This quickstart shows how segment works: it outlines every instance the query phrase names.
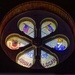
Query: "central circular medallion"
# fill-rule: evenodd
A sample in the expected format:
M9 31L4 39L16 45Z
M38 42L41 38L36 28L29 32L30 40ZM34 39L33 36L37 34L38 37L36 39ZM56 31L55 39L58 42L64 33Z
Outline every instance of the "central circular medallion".
M33 44L38 47L40 47L42 45L42 41L41 38L36 37L33 41Z

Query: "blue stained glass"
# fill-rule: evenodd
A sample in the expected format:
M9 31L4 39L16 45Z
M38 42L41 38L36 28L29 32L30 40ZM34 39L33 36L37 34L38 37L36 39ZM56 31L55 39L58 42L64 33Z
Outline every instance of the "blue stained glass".
M34 51L33 50L28 52L27 51L26 55L31 58L35 57L34 56Z
M48 55L48 53L41 53L41 58L46 58Z
M53 30L52 25L51 27L49 23L48 27L50 31L51 29L53 33L54 32L54 28Z
M65 50L67 48L61 44L60 47L58 43L55 47L56 50L61 51Z
M23 29L24 32L28 33L29 27L29 26L25 24L24 28Z
M13 42L13 44L17 44L17 42Z

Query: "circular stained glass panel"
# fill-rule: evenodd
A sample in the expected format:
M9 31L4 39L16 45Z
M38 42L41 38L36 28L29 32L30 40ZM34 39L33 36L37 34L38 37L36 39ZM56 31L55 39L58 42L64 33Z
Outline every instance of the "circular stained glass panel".
M70 28L74 28L74 24L72 19L69 14L68 16L63 9L62 11L58 6L48 3L40 1L33 2L29 2L30 7L28 6L28 2L27 4L25 3L20 6L19 6L15 8L10 12L8 13L4 19L1 24L2 24L0 28L2 28L0 32L1 40L1 46L3 50L11 60L12 60L23 67L28 68L35 69L39 69L50 68L55 66L67 59L70 56L74 49L74 34L72 33L75 33L73 29ZM19 8L21 8L22 9L18 11ZM59 13L59 11L61 12L63 13ZM41 7L42 9L42 10L40 9ZM57 10L57 11L55 10L56 8ZM38 64L38 68L37 66ZM33 10L34 9L36 10ZM15 11L17 12L14 12ZM65 12L62 12L63 11Z

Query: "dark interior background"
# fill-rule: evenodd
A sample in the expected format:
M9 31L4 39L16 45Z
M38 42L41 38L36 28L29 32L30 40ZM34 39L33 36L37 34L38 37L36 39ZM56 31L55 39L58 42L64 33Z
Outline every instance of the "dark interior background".
M53 74L60 73L75 73L75 51L73 52L71 56L62 63L58 65L55 67L49 69L41 70L36 70L26 69L16 64L16 63L9 59L9 58L4 52L0 46L0 73L41 73L42 75L42 73L46 74L46 73L50 74L48 73L55 73ZM28 0L0 0L0 23L1 21L8 11L10 10L17 5L22 3L25 2L30 1ZM53 0L47 1L49 0L43 0L46 1L51 2L56 4L63 8L64 9L71 15L74 20L75 20L75 1L73 0Z

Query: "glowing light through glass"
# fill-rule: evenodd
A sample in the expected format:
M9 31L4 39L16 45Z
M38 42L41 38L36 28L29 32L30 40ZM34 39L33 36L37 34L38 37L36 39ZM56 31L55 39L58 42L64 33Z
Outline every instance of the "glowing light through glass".
M16 36L16 34L12 34L8 35L5 41L7 47L12 50L18 50L20 48L25 46L29 44L29 42L25 40L24 39L19 37L20 36Z
M42 50L41 51L41 58L40 62L41 60L41 65L45 68L49 68L54 66L57 65L57 60L53 55L46 52Z
M63 51L67 49L65 48L67 48L69 44L68 41L61 37L57 37L59 38L56 38L44 44L51 48L53 48L58 51Z
M35 28L34 30L34 25L35 23L33 19L26 17L25 18L21 18L18 23L19 30L23 32L27 35L31 37L32 38L34 38Z
M31 50L26 52L24 51L19 53L16 58L16 62L20 65L27 68L33 67L32 66L34 63L34 50Z
M50 34L55 31L57 27L57 23L54 19L50 18L49 19L45 18L48 20L43 21L41 25L41 38L42 38Z

